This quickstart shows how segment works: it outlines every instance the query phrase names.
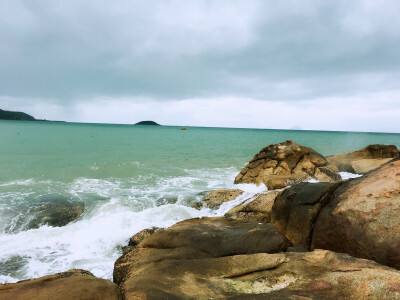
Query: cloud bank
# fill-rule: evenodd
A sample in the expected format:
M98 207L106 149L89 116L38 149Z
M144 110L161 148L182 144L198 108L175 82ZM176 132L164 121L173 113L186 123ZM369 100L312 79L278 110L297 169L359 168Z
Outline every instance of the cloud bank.
M247 1L113 1L30 1L6 0L1 3L0 22L0 104L3 108L24 110L40 118L90 122L132 123L144 119L154 119L165 124L271 128L289 128L297 124L305 129L380 131L400 132L400 123L392 115L400 111L400 21L397 15L400 5L398 1ZM278 111L292 120L278 119L272 122L270 111ZM321 115L326 127L309 121L315 118L316 114ZM339 125L338 119L347 122L346 126Z

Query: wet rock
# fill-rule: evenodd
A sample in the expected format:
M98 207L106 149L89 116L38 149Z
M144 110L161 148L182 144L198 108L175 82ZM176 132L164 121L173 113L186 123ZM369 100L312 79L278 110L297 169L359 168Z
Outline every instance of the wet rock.
M243 191L238 189L220 189L218 190L212 191L211 193L205 196L204 196L203 200L206 201L206 206L210 208L215 208L221 205L222 203L234 200L239 196L243 194Z
M262 149L246 166L235 178L235 183L253 183L257 184L264 183L270 189L277 189L309 179L316 179L323 182L335 182L340 180L341 178L336 167L330 164L323 156L312 149L295 143L289 140L282 143L268 146Z
M34 215L33 219L26 225L27 229L31 229L38 228L42 225L47 225L55 227L60 227L64 226L73 221L79 218L83 213L86 205L82 202L71 202L67 200L61 199L57 199L53 202L50 202L37 207L33 208L30 213Z
M83 270L73 269L65 272L33 279L22 281L16 283L0 285L0 300L12 299L25 300L59 299L72 300L88 299L99 300L103 299L118 300L119 298L119 293L118 286L110 281L94 277L90 272Z
M275 253L286 251L289 245L288 241L276 228L269 224L260 224L221 217L215 218L201 218L191 219L178 223L171 227L156 232L144 239L127 253L122 256L116 261L114 269L114 282L120 285L121 290L125 299L133 299L137 297L145 299L161 299L174 293L171 289L178 283L173 281L181 279L174 277L183 270L178 266L200 272L221 272L218 268L222 270L231 270L229 274L239 274L247 269L252 271L276 266L277 261L266 261L260 256L251 263L245 259L248 254L261 253ZM168 277L173 280L165 284L162 279L157 277ZM184 294L174 294L174 297L184 297ZM188 284L186 289L191 291L192 285ZM181 272L179 276L186 277L185 273Z
M320 212L313 231L311 249L320 248L327 249L337 252L344 252L356 257L371 259L385 265L400 269L400 157L362 176L347 182L336 189L330 201Z
M328 162L334 165L342 172L347 172L361 174L365 173L369 171L378 167L389 160L394 158L399 157L399 151L395 145L370 145L366 147L352 152L351 152L327 157Z
M398 299L400 295L400 272L367 260L354 258L346 254L341 254L323 250L303 253L293 252L269 254L265 253L255 253L244 255L234 255L219 257L205 257L194 259L167 259L148 261L141 264L137 262L136 267L131 270L129 278L121 286L124 299L296 299Z
M279 193L278 191L269 191L271 192L257 194L255 199L253 201L239 205L233 208L225 214L225 217L229 217L234 219L238 219L245 220L251 222L263 223L267 223L271 222L271 213L273 204L276 197Z

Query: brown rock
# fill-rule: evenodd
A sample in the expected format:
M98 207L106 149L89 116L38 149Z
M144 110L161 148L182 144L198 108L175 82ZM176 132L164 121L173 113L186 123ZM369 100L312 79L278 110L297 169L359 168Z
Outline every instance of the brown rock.
M270 223L271 219L271 212L272 208L275 198L279 192L277 191L270 191L270 192L258 194L254 200L248 203L242 204L237 206L233 208L225 214L225 217L229 217L234 219L238 219L245 220L250 222L265 223Z
M301 253L290 252L273 254L261 253L192 259L167 259L141 264L132 269L129 278L122 286L125 299L257 299L398 299L400 295L398 287L400 283L400 272L367 260L354 258L346 254L341 254L323 250L317 250L313 252Z
M317 219L321 210L327 203L330 199L333 192L343 182L335 183L328 183L324 182L316 183L308 183L304 182L291 186L278 194L273 204L271 216L271 223L277 228L295 245L302 246L305 250L310 248L312 233Z
M21 281L16 283L0 285L0 300L7 300L11 299L26 300L59 299L72 300L99 300L106 299L119 300L119 294L118 286L110 281L94 277L89 271L73 269L65 272L29 280Z
M235 178L235 183L253 183L257 184L264 183L270 189L277 189L309 179L316 179L322 181L335 182L341 179L336 167L329 164L327 160L320 154L310 148L299 145L289 140L282 143L268 146L262 149Z
M330 201L320 212L313 231L311 249L320 248L327 249L337 252L344 252L356 257L372 259L382 264L400 269L400 159L395 159L368 173L363 176L345 183L336 189Z
M371 170L371 168L375 168L388 161L383 160L375 160L377 159L394 158L399 157L399 151L395 145L370 145L366 147L352 152L327 157L328 162L334 165L342 172L346 172L362 174L367 172ZM354 162L361 160L373 160L375 161L368 162L364 161L354 165ZM353 167L360 168L357 170Z
M220 189L218 190L212 191L211 193L205 196L204 196L203 200L207 202L207 207L212 208L214 208L222 204L222 203L234 200L239 196L243 194L243 191L238 189Z
M183 294L174 294L173 289L176 284L174 276L181 276L186 277L185 273L179 273L187 267L196 271L221 273L220 267L231 274L239 274L243 271L273 267L278 262L264 261L260 258L256 262L247 264L245 258L246 254L263 253L275 253L285 251L289 245L288 241L276 228L269 224L260 224L230 219L222 217L212 218L191 219L178 223L173 226L156 232L142 241L130 251L122 256L116 261L114 271L114 282L118 283L125 299L133 299L140 297L151 299L162 299L168 296L183 297ZM190 284L186 286L186 290L190 291L192 287ZM230 256L239 256L231 261ZM169 282L165 284L164 279L156 277L163 277Z
M382 158L378 159L364 159L356 160L351 162L351 166L356 174L364 174L372 170L377 168L383 164L393 159L394 158Z

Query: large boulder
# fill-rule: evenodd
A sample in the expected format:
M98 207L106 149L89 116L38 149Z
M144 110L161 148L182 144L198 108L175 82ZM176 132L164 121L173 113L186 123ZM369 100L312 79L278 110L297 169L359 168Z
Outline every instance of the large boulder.
M245 220L250 222L265 223L271 223L271 217L272 208L276 196L280 193L277 191L269 191L271 192L257 194L255 199L250 202L238 205L230 210L225 214L225 217L229 217L234 219L238 219Z
M327 157L328 162L334 165L342 172L348 172L352 173L363 174L371 170L376 168L394 158L399 157L399 151L395 145L380 145L376 144L374 145L370 145L364 148L351 152Z
M311 249L320 248L327 249L337 252L344 252L353 256L370 259L395 268L400 269L400 157L356 179L346 182L335 190L331 199L321 211L315 223L312 239Z
M219 189L213 191L209 194L203 197L203 200L206 201L206 206L210 208L215 208L219 206L225 202L231 201L236 199L236 198L244 193L245 192L239 189Z
M60 299L67 300L89 300L119 300L119 290L117 285L108 280L97 278L93 276L90 272L83 270L73 269L65 272L33 279L22 281L15 283L0 285L0 300L7 300L11 299L26 300Z
M278 189L296 183L310 179L316 179L322 182L335 182L341 180L340 176L337 172L337 168L329 163L322 155L312 149L295 143L290 140L285 141L285 142L265 147L247 164L235 178L235 183L253 183L257 184L264 183L270 189Z
M266 299L396 299L400 298L400 271L383 266L372 261L361 259L356 259L346 254L341 254L323 250L317 250L312 252L300 253L291 252L270 254L262 253L199 258L195 259L166 259L147 261L141 264L137 260L135 268L131 269L129 276L122 285L122 290L124 299Z
M118 259L115 264L114 273L114 282L118 283L125 299L138 299L134 297L145 299L165 299L179 283L174 281L180 278L173 276L181 276L190 280L190 275L183 274L180 267L206 272L214 270L219 273L218 268L228 271L231 275L235 274L239 275L257 270L274 267L274 263L263 261L261 255L257 260L250 263L246 261L247 254L264 253L277 253L288 250L289 242L275 227L269 224L262 224L230 219L222 217L214 218L200 218L186 220L178 223L171 227L157 231L146 237L133 248ZM186 286L186 290L192 289L191 283ZM184 297L184 294L175 294L175 297ZM168 283L164 282L165 278Z

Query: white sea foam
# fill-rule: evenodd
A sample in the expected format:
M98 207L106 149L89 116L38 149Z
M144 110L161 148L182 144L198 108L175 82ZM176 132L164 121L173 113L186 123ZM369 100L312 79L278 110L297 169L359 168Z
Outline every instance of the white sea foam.
M251 201L260 193L269 193L266 185L244 184L233 185L233 180L238 171L234 168L219 169L209 169L185 170L182 176L159 177L152 175L123 179L110 178L104 179L76 178L72 183L65 183L46 181L25 180L6 183L3 188L18 186L17 190L13 188L7 193L1 193L4 199L14 199L11 204L19 203L27 197L56 192L69 195L86 203L85 213L82 218L63 227L42 226L36 229L0 234L0 265L16 259L17 267L6 272L0 272L0 283L13 282L63 271L73 268L80 268L88 270L98 277L112 279L113 263L121 254L121 247L127 244L127 240L134 234L143 229L155 226L166 227L184 219L207 216L221 216L237 205ZM223 203L218 209L205 208L198 210L190 207L191 202L202 199L202 192L209 191L218 188L238 188L245 192L232 201ZM358 177L359 175L341 172L343 179ZM24 217L31 218L31 214Z

